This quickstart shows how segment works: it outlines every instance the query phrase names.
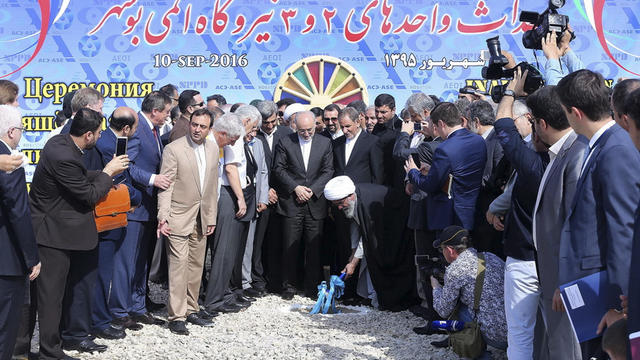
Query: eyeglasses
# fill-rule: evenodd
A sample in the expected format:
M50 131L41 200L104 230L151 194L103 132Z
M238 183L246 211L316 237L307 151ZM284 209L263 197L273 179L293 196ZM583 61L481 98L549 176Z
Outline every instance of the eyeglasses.
M25 128L23 127L12 127L13 129L17 129L21 131L25 131Z
M198 107L202 107L204 106L204 102L199 102L201 103L196 103L191 105L191 106Z
M335 121L339 118L335 117L330 117L332 118L327 117L323 117L323 119L325 122L330 121Z
M314 128L311 128L307 129L297 129L297 132L301 134L307 133L311 135L314 130Z

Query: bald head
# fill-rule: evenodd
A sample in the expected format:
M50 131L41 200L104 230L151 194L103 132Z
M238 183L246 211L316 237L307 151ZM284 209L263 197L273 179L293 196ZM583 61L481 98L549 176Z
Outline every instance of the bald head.
M119 136L124 136L131 137L134 133L137 128L138 124L138 116L136 111L129 107L117 107L113 112L109 120L109 126L114 133Z
M314 134L315 130L315 115L310 111L302 111L296 113L295 122L297 131L300 137L308 141Z

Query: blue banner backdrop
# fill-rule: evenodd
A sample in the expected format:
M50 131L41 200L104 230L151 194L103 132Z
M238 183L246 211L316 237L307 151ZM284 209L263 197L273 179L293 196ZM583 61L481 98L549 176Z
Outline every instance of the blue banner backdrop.
M31 159L26 178L30 181L42 147L54 125L53 120L65 93L86 86L95 87L105 95L105 116L118 106L126 105L138 109L143 97L150 91L171 82L181 90L192 88L201 91L204 96L221 93L232 103L273 97L275 86L287 68L305 57L316 55L331 55L348 63L360 74L368 90L370 103L380 92L395 95L399 109L412 91L434 94L445 100L457 98L457 89L472 81L484 89L492 86L481 79L481 52L486 49L485 39L499 34L503 49L512 52L517 61L536 63L536 54L542 68L545 60L542 52L525 49L522 44L522 33L531 27L518 21L520 10L544 11L548 1L490 0L370 0L338 1L262 0L127 0L3 0L0 4L0 77L14 81L20 88L20 102L25 129L21 149ZM633 0L569 0L559 12L568 16L577 37L571 46L588 68L602 73L606 79L640 76L640 2Z

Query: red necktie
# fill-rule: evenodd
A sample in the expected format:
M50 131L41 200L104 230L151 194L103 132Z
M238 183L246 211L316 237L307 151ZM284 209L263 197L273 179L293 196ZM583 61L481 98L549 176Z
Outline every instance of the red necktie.
M160 152L160 143L158 135L157 128L155 127L153 127L152 131L157 144L158 149Z

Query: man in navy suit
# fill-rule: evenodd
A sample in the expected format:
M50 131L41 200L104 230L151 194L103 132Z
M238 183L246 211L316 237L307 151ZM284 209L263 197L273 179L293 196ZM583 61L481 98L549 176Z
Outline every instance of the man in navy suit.
M0 172L0 250L0 295L0 351L0 359L9 359L12 355L16 339L24 296L25 289L27 285L27 276L32 282L39 274L41 265L39 260L35 238L32 225L25 179L25 170L20 167L10 173ZM9 155L16 149L22 135L23 130L20 111L11 105L0 105L0 154Z
M588 70L579 70L564 77L557 85L556 91L571 126L575 132L589 138L589 145L576 188L576 195L564 225L560 241L559 260L559 285L606 269L608 282L602 294L610 310L604 315L603 320L617 315L615 309L620 307L619 295L628 293L633 232L634 214L640 200L640 156L629 136L611 117L608 90L601 75ZM600 344L601 337L583 344L583 358L604 356Z
M445 139L434 152L431 166L423 164L423 169L428 171L427 175L422 175L410 156L407 161L406 168L410 182L428 194L427 201L427 212L429 216L427 224L429 230L438 232L450 225L458 225L471 231L474 226L474 215L476 203L480 188L487 155L485 142L481 136L472 133L462 127L462 115L453 103L445 102L437 105L431 113L431 120L436 127L436 131L441 138Z
M141 325L134 323L129 317L114 319L111 310L111 304L115 304L119 308L126 307L131 299L131 288L126 266L128 259L135 256L135 249L121 246L126 233L126 227L99 233L98 252L98 281L93 291L93 298L92 317L94 334L99 337L109 339L120 339L125 337L124 327L134 330L140 329ZM97 142L96 147L102 157L104 165L108 163L114 156L118 137L132 137L138 126L138 115L133 109L126 107L118 107L112 114L109 121L109 128L104 131ZM113 179L115 184L125 184L128 188L131 206L135 207L139 206L141 199L141 193L132 186L129 171L125 171Z
M121 246L128 248L136 248L135 256L130 258L127 267L131 272L132 296L129 308L113 308L114 316L118 318L129 316L135 321L147 324L160 324L161 322L153 317L147 310L145 302L149 261L154 249L157 238L156 232L157 198L157 188L167 189L171 183L166 176L160 174L161 157L163 148L160 139L159 129L164 123L170 112L171 99L163 93L155 91L147 95L142 102L138 128L128 143L127 151L131 162L130 173L134 187L140 191L142 195L141 205L128 215L129 222L124 242Z

